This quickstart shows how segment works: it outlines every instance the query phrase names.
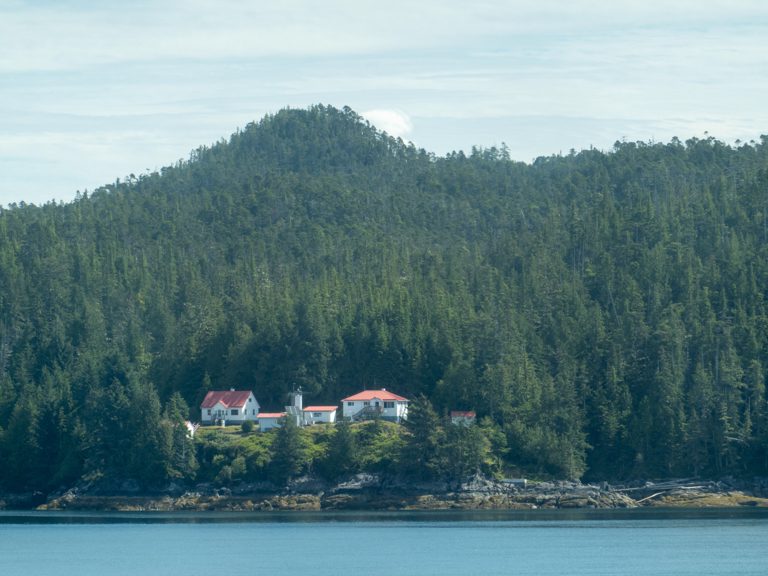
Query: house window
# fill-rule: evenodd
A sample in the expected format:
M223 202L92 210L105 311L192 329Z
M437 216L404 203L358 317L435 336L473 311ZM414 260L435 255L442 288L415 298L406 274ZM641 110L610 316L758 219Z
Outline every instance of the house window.
M390 409L395 407L395 403L392 401L385 401L384 403L384 407L385 409L389 408Z
M256 415L256 411L254 408L252 411L253 416L254 415Z
M209 408L207 411L207 415L211 416L209 415L211 415L211 411Z
M347 406L351 407L354 406L354 402L351 402L351 401L347 403Z
M249 398L248 401L249 403L252 402L252 398Z
M232 409L231 411L231 415L235 416L238 415L238 409Z
M370 406L370 402L368 401L364 401L363 404L365 406Z

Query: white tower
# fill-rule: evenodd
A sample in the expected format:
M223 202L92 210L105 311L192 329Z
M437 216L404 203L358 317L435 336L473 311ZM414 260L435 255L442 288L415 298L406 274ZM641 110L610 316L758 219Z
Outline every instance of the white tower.
M291 392L289 395L290 406L296 408L301 411L303 408L303 393L300 387Z
M304 426L303 401L303 394L300 387L289 394L289 399L290 405L286 406L287 418L293 418L297 426Z

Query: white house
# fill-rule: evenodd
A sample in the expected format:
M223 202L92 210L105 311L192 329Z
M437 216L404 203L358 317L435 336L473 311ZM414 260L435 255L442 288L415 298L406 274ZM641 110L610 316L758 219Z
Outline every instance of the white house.
M258 416L258 420L260 431L264 432L272 429L281 427L283 419L287 416L287 412L281 412L279 413L260 413Z
M309 406L303 409L303 421L304 425L311 425L319 423L335 423L337 412L337 406Z
M231 424L242 424L245 420L256 421L260 408L252 391L237 391L232 389L228 391L208 391L201 405L201 420L203 424L221 423L222 425Z
M451 423L455 425L460 425L469 426L475 423L476 419L476 413L473 411L450 411L450 417Z
M377 418L397 422L407 419L408 399L383 389L379 390L366 390L342 400L343 418L354 420L363 420Z

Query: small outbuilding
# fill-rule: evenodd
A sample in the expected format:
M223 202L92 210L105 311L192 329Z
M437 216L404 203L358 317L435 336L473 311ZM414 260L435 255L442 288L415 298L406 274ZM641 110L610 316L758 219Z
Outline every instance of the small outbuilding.
M303 408L303 421L304 425L311 425L321 423L336 423L337 406L321 406L315 405Z
M450 411L450 417L451 423L455 425L461 425L468 426L473 425L476 421L476 415L475 411Z
M284 420L287 416L287 412L281 412L279 413L262 413L258 414L258 422L260 431L264 432L272 429L281 427Z

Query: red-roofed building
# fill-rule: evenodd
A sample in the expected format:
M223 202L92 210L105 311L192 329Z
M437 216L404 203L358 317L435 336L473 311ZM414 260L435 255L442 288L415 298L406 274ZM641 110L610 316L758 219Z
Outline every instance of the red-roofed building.
M259 405L251 391L242 391L231 390L227 391L208 391L201 405L201 420L203 424L212 424L219 423L223 425L230 424L240 424L246 420L255 421L260 409Z
M343 417L352 420L363 420L377 418L397 422L407 419L408 399L383 389L379 390L366 390L346 398L342 399Z
M287 416L287 412L282 412L278 413L259 413L258 416L259 429L263 432L268 431L274 428L278 428L281 426L282 422Z
M337 406L324 406L314 405L303 408L303 421L304 425L311 425L319 423L335 423L337 412Z
M476 413L473 411L451 411L450 414L451 423L457 425L463 425L468 426L474 424L476 420Z

